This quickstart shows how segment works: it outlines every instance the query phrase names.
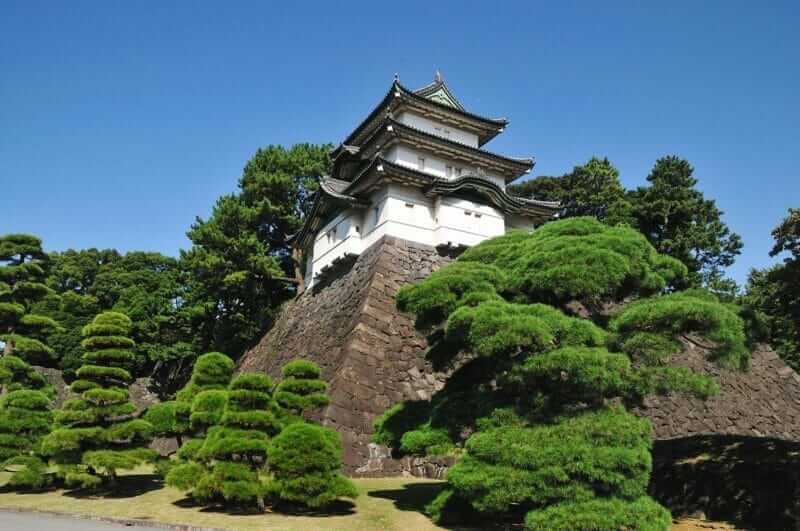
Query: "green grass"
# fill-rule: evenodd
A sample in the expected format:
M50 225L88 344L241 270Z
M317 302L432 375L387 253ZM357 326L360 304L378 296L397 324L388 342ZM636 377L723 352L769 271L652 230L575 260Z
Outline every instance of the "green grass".
M261 514L237 514L221 509L212 509L196 506L179 491L165 486L145 469L121 477L118 491L108 497L77 491L60 490L37 493L18 493L0 490L0 508L17 508L125 519L137 519L159 522L238 530L341 530L356 531L379 530L429 530L440 529L421 512L424 505L434 497L440 488L441 482L404 478L372 479L355 479L360 495L353 503L341 502L332 508L329 514L288 514L269 512ZM8 477L8 473L0 473L0 484L4 484Z

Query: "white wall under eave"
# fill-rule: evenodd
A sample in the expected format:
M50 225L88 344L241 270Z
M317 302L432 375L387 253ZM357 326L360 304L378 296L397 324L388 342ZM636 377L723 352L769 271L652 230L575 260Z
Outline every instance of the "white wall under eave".
M371 199L372 205L365 214L364 231L362 238L364 248L368 247L385 235L389 235L408 240L427 244L431 244L433 237L432 231L435 227L433 219L432 200L426 197L416 189L395 185L389 185L374 194Z
M473 133L459 129L444 123L432 120L414 113L404 111L399 114L396 119L399 122L422 131L473 147L478 148L478 136Z
M449 177L452 181L459 177L458 169L462 170L460 176L476 173L476 169L462 161L458 161L416 149L404 144L395 144L383 155L389 161L409 168L418 170L442 179L448 178L447 171L447 166L453 168ZM483 177L505 190L505 179L500 176L487 173ZM424 158L424 168L420 166L420 157Z

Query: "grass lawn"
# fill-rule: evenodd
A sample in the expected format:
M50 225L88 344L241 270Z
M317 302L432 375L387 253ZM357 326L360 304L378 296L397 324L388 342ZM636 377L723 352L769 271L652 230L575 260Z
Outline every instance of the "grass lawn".
M120 491L111 496L96 496L76 491L55 491L40 493L17 493L0 490L0 508L20 508L67 513L88 514L103 517L146 520L156 522L191 525L201 527L240 530L283 530L287 531L328 530L366 531L388 530L419 531L441 529L421 513L423 506L434 497L440 488L441 482L408 478L355 479L361 495L352 503L342 502L332 510L330 515L269 513L261 514L237 514L221 510L197 507L178 490L163 486L156 476L143 469L120 478ZM673 531L733 529L727 526L692 520L682 520L673 527ZM0 486L6 482L8 474L0 472Z
M441 530L419 511L438 491L440 482L401 478L381 479L359 479L355 481L361 494L353 503L343 502L334 507L331 514L319 515L310 514L292 515L277 513L253 514L238 514L195 506L178 490L163 486L156 476L145 473L125 475L120 478L120 492L110 497L92 496L76 491L54 491L42 493L19 493L0 491L0 508L21 508L70 513L89 514L105 517L142 520L237 530L347 530L351 531L382 530ZM5 482L8 474L0 474L0 485Z

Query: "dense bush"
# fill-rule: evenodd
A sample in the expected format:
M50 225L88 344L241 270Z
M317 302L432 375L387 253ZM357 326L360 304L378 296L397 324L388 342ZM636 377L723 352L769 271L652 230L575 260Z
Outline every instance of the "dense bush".
M749 354L743 324L736 312L702 290L667 294L672 286L680 285L688 270L681 262L659 254L641 234L624 226L610 227L592 218L574 218L545 225L533 233L514 232L479 244L420 283L402 288L397 297L399 308L416 314L417 326L429 332L431 360L443 368L454 368L444 388L427 401L407 402L392 408L377 420L375 440L410 454L454 453L463 456L449 472L447 487L427 509L440 522L482 516L497 521L524 521L527 528L588 529L648 528L667 529L670 514L645 495L651 468L649 423L626 412L624 405L639 403L647 394L680 391L703 397L717 391L714 382L687 369L669 365L669 357L680 349L680 335L698 333L716 343L715 357L736 368L746 368Z
M89 488L113 484L119 470L132 469L144 462L155 460L156 453L147 448L153 429L150 423L134 416L136 409L129 396L128 387L132 379L129 371L135 357L132 350L134 343L128 336L131 325L130 319L122 313L108 312L99 315L83 329L84 362L77 372L78 379L72 383L71 390L80 397L68 400L56 414L56 429L43 439L42 451L58 465L59 473L68 486L77 486Z

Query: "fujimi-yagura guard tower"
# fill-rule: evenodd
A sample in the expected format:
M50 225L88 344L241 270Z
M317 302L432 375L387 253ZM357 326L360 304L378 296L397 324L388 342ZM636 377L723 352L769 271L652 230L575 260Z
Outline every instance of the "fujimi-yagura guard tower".
M532 229L555 214L558 203L525 199L509 195L505 190L508 183L529 172L534 164L533 158L510 158L481 148L506 128L508 120L487 118L468 112L453 94L438 72L433 82L415 91L403 87L396 78L383 100L331 154L333 165L332 175L323 179L312 210L293 243L308 256L304 283L310 288L342 262L357 256L386 235L438 248L471 246L485 239L500 235L512 228Z

